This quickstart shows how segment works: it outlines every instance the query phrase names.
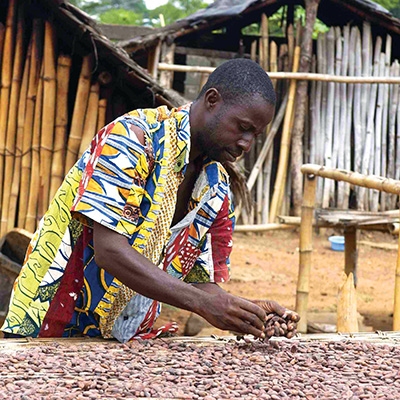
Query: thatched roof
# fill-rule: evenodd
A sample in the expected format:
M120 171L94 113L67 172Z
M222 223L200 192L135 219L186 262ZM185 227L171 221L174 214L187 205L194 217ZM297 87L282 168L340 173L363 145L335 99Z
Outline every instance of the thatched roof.
M112 42L102 34L95 21L85 13L65 0L31 0L32 11L35 15L45 12L54 20L58 35L62 38L63 42L69 44L75 51L84 55L90 52L94 52L98 62L115 75L123 88L137 96L143 97L145 104L155 103L152 105L165 104L172 106L181 105L185 100L175 92L171 90L167 90L160 86L146 71L130 58L126 51Z
M276 12L279 8L289 3L303 5L304 1L298 0L291 1L287 0L216 0L211 5L173 24L157 30L150 34L142 35L117 43L130 53L153 46L160 40L173 41L180 37L198 32L214 30L232 22L232 21L241 26L246 26L259 20L261 12L265 13L269 16ZM368 21L380 29L400 38L400 19L395 17L383 7L369 0L322 0L319 5L318 18L328 25L342 26L350 22L354 24L360 24L364 21Z

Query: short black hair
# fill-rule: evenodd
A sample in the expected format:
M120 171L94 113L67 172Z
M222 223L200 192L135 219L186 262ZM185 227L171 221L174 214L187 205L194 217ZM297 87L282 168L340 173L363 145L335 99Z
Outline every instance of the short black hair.
M274 106L276 102L276 95L271 81L267 73L263 70L259 64L249 59L241 58L237 58L225 62L215 69L210 75L206 83L201 90L197 98L201 98L208 89L213 88L217 89L225 102L232 104L244 100L257 94Z

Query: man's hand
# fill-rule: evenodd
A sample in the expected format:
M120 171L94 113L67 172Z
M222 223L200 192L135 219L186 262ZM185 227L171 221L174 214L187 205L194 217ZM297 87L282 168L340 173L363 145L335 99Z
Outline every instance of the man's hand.
M280 305L275 301L269 300L252 300L253 302L259 306L268 314L274 313L284 319L290 320L296 323L300 320L300 316L295 312L284 307Z
M227 293L220 288L210 294L207 299L202 305L201 309L196 312L214 326L222 330L227 330L241 333L242 334L249 334L263 338L265 337L264 328L264 324L266 317L265 311L260 307L252 302Z
M269 337L276 336L284 336L288 338L292 338L296 333L297 323L300 319L299 315L293 311L287 309L278 304L277 302L269 300L252 300L267 312L267 319L264 331L268 339Z

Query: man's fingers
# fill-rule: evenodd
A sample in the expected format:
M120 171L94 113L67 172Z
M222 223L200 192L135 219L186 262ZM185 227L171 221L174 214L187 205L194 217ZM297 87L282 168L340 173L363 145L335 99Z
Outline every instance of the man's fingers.
M243 310L248 312L258 317L262 324L264 323L266 317L266 313L265 310L258 305L250 301L244 300L241 301L240 306ZM252 323L254 322L252 321L248 321Z
M234 329L235 332L237 330L244 334L250 334L256 337L259 337L264 338L265 336L265 332L264 334L263 329L258 329L253 325L242 320L238 320L237 325L238 323L237 328Z

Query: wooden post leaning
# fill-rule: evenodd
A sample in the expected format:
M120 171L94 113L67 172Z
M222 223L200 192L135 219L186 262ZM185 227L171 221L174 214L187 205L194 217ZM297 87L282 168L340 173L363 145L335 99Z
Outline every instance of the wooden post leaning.
M400 195L400 181L384 177L369 175L365 175L355 172L324 167L319 165L309 164L302 165L301 171L306 177L303 199L302 216L300 231L300 261L296 300L296 310L302 318L302 322L298 326L300 332L305 332L307 325L307 315L308 287L311 263L312 221L312 214L314 206L315 196L315 177L318 176L339 181L347 182L354 185L389 193ZM393 330L400 330L400 234L399 241L397 262L395 280Z

